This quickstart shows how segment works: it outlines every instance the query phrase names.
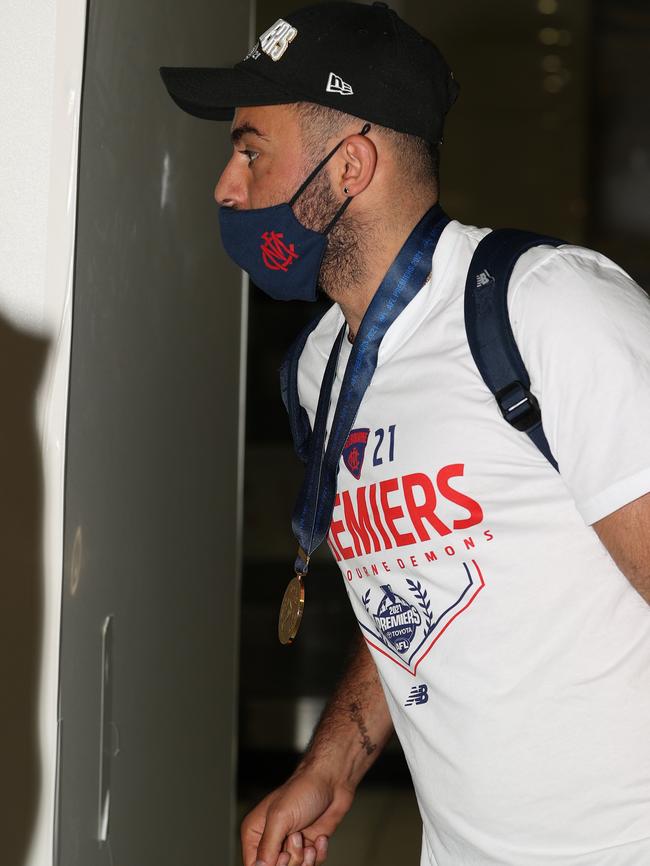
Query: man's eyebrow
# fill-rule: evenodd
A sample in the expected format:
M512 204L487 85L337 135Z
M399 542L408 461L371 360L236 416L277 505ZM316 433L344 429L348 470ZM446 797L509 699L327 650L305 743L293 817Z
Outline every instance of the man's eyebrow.
M255 127L245 121L244 123L238 126L231 131L231 139L233 144L237 144L245 134L250 134L255 135L263 139L268 141L268 137L262 132Z

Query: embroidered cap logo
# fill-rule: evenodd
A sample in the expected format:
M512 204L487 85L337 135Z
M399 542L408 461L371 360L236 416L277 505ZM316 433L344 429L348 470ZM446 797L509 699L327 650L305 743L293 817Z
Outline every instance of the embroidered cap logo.
M260 246L264 263L267 268L271 270L281 270L286 272L290 264L300 256L295 252L294 243L286 245L283 240L284 234L272 231L265 231L262 236L264 244Z
M259 39L260 49L274 61L278 61L284 54L290 42L294 39L297 34L297 30L293 26L283 19L278 19L275 24L262 34Z

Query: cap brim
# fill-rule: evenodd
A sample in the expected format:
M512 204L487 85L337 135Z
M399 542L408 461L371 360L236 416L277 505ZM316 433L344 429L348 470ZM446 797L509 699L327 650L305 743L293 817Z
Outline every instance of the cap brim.
M252 75L241 69L236 68L176 67L160 67L160 74L167 89L174 102L183 110L199 118L214 120L228 120L232 118L236 107L243 106L284 104L299 101L299 97L287 93L276 85L257 75Z

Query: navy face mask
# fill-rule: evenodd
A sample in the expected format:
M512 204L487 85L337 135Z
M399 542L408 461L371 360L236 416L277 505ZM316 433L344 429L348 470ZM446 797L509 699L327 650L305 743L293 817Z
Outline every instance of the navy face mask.
M340 218L352 199L348 197L339 208L323 232L313 231L302 225L295 216L292 207L308 186L340 147L342 140L325 157L308 176L289 202L266 208L239 210L228 207L220 207L219 214L222 243L228 255L246 272L257 286L274 299L316 301L319 274L329 232ZM365 135L370 129L370 124L365 124L360 134Z

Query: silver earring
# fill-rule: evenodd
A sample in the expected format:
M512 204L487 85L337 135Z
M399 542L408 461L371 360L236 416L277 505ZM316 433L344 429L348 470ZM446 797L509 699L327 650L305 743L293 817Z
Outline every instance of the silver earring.
M345 195L349 195L349 191L347 187L348 186L344 186L343 190Z

